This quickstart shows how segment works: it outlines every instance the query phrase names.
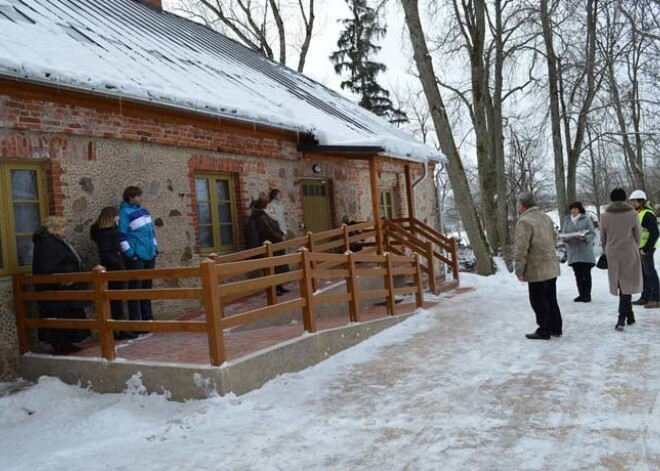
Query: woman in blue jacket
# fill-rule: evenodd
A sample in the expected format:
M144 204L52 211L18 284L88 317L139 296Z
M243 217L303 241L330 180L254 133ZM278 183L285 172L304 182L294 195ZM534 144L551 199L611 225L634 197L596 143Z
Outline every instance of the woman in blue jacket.
M123 192L123 201L120 206L118 232L121 252L128 270L151 269L155 268L155 259L158 254L158 247L155 235L155 229L149 211L142 206L142 190L135 186L129 186ZM153 320L151 300L128 300L129 314L129 320ZM152 280L135 280L129 282L129 289L152 289Z

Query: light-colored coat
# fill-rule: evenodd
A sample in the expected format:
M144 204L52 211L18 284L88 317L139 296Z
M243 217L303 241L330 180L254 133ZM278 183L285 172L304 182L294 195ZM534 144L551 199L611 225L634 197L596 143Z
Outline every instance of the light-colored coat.
M285 210L284 204L276 200L272 200L268 205L266 211L272 218L276 220L282 232L286 239L287 233L287 228Z
M573 221L569 215L565 217L562 233L566 234L584 231L588 231L586 235L586 240L582 240L577 238L566 239L565 244L567 248L567 262L569 266L575 263L589 263L595 265L596 261L593 249L593 243L596 233L591 218L585 214L580 214L577 220Z
M614 202L609 205L601 217L600 232L600 237L604 252L607 257L609 285L611 295L619 295L619 287L622 294L633 294L642 292L642 276L639 249L639 244L641 237L641 229L636 212L633 207L624 202Z
M549 216L543 213L536 206L526 210L521 216L516 225L515 236L515 272L517 276L523 276L525 282L537 282L549 280L558 276L560 272L558 259L556 254L555 231L553 223Z

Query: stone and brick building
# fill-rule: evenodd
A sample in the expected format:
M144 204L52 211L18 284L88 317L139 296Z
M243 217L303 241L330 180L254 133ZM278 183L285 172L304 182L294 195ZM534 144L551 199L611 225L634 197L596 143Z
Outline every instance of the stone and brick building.
M274 187L284 192L290 237L339 226L344 216L357 220L372 219L375 211L391 216L407 216L412 202L417 218L433 223L436 207L432 165L441 155L339 95L297 73L272 62L216 32L162 10L157 0L4 0L0 5L0 382L16 374L17 345L12 304L11 274L29 270L31 262L31 233L48 214L64 215L70 223L69 236L90 268L96 262L88 230L102 208L119 203L123 189L130 184L143 187L145 203L155 219L161 252L159 266L184 266L197 263L205 253L234 251L243 248L243 226L251 200ZM373 202L373 184L378 186L379 201Z

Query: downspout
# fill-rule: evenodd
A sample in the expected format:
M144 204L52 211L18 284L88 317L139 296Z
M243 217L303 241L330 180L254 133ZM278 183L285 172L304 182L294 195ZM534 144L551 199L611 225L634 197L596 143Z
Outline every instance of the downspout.
M439 179L442 173L438 171L435 176L435 190L436 196L437 218L437 226L439 231L443 234L445 234L442 213L441 200ZM443 263L441 266L446 280L449 271L449 266Z
M423 174L412 184L412 189L411 189L413 201L415 197L414 193L415 187L428 177L428 165L429 167L428 161L423 165L423 170L424 170Z

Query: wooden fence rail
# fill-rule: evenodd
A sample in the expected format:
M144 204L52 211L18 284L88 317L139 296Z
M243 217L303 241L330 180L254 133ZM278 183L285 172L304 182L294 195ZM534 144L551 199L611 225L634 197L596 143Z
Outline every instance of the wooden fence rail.
M216 366L226 361L224 330L298 309L302 310L302 319L305 332L317 332L315 306L324 303L348 302L350 322L360 322L362 301L366 299L383 298L387 301L387 315L395 315L395 296L414 294L417 308L422 306L421 266L417 256L379 255L358 253L338 254L315 253L303 248L299 253L253 260L227 262L220 264L210 259L203 262L198 267L106 272L103 267L96 267L90 272L71 274L37 275L16 274L13 280L15 307L20 353L29 352L31 345L31 328L84 329L98 330L102 356L108 360L114 360L116 356L113 332L124 330L167 332L207 333L210 363ZM167 299L197 299L204 306L205 320L163 320L147 321L113 320L110 315L110 300ZM27 302L49 300L89 300L95 307L96 315L94 319L53 319L31 318L27 317ZM224 305L246 294L265 290L274 291L276 284L298 281L300 289L298 298L278 302L270 299L267 306L225 317ZM181 288L156 288L149 290L109 290L109 281L128 281L145 279L168 280L194 277L200 280L199 287ZM346 293L334 294L318 294L313 287L315 279L346 279ZM367 276L383 278L384 289L367 291L359 288L358 278ZM296 268L286 273L249 279L239 278L257 270L274 273L275 267L287 264ZM47 285L62 287L71 282L87 284L86 289L33 291L25 288ZM412 286L394 288L394 277L412 277ZM347 240L346 233L341 231L343 240Z

